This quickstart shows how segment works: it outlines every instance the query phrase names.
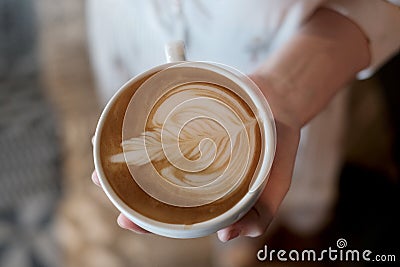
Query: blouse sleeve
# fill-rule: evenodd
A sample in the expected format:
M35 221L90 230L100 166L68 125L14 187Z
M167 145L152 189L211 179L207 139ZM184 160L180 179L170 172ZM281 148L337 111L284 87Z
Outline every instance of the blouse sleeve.
M365 33L369 41L371 57L371 63L367 68L358 73L357 78L364 79L369 77L392 56L398 52L400 47L400 0L371 0L367 1L363 0L329 0L325 2L324 6L333 10L347 17L356 23Z

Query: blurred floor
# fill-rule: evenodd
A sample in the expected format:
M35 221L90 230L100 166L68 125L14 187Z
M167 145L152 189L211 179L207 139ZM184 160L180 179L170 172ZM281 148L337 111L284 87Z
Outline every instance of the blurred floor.
M54 216L60 196L61 167L60 148L57 133L57 124L51 108L43 92L43 87L39 78L39 65L36 51L37 31L33 9L33 1L0 0L0 176L0 266L14 267L59 266L59 251L53 236Z

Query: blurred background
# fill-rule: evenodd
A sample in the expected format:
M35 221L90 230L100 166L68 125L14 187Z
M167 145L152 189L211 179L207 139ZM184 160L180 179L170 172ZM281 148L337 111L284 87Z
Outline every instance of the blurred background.
M94 266L98 267L145 266L266 266L256 261L256 251L265 244L274 249L322 249L335 245L337 238L345 238L353 249L370 249L375 253L394 254L399 261L399 221L400 111L400 58L395 57L371 79L354 83L350 93L348 128L345 140L346 154L339 183L339 197L328 224L315 234L294 232L277 221L264 236L253 240L242 239L226 244L220 244L214 236L193 240L176 240L148 235L137 235L121 229L116 224L117 212L100 189L92 184L90 177L93 167L91 140L103 103L98 97L90 63L85 14L85 0L0 0L0 267L57 266ZM348 266L350 263L330 262L330 266ZM272 266L286 266L276 261ZM307 267L311 263L296 263ZM354 265L364 266L362 262Z

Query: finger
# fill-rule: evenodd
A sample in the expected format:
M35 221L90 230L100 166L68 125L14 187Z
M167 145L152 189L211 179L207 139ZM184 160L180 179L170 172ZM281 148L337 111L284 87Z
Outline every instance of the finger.
M261 202L258 202L246 215L237 222L217 232L218 237L222 242L226 242L235 238L239 236L256 237L260 236L264 233L271 222L273 217L272 213L267 210L267 208L261 208Z
M270 213L275 214L288 191L291 183L293 172L300 136L300 132L296 130L293 130L283 124L277 123L276 127L278 139L274 161L270 172L270 176L264 191L260 197L259 202L264 203Z
M299 138L298 133L293 132L281 125L277 125L278 141L274 163L271 169L270 176L267 184L257 203L242 219L230 226L218 231L218 238L223 242L233 239L239 236L257 237L264 233L271 222L290 186L293 169Z
M126 229L132 231L139 234L151 233L135 224L131 221L124 215L122 213L118 216L117 221L118 224L121 228Z
M95 185L100 186L100 182L98 176L97 177L97 172L94 170L92 174L91 178L94 184L97 184Z
M95 136L93 135L91 139L91 143L93 147L94 144Z

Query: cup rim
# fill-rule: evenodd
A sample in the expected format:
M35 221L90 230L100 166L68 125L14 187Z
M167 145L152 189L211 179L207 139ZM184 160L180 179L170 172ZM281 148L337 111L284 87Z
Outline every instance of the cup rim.
M150 73L162 70L170 66L182 63L195 62L201 63L214 64L229 71L233 70L236 74L241 72L229 66L219 63L204 61L181 61L179 62L166 63L152 68L133 77L123 84L107 103L101 114L96 127L93 145L93 155L95 168L97 172L100 183L106 195L117 209L137 225L153 233L164 236L174 238L194 238L208 235L233 223L245 215L253 206L267 183L276 148L276 129L273 115L269 105L265 97L260 90L253 92L256 96L249 96L253 102L256 100L264 103L258 103L264 106L264 111L269 119L268 123L263 123L262 131L266 130L270 131L269 135L274 140L269 140L269 144L264 145L272 150L265 154L261 161L268 159L268 166L264 166L264 173L266 174L261 186L256 190L247 192L234 206L218 216L205 221L189 225L167 223L158 221L145 216L136 211L127 205L124 200L119 197L110 184L104 173L100 155L100 139L105 120L110 110L121 94L134 82L143 78ZM260 170L258 175L263 172ZM254 83L250 78L249 80Z

